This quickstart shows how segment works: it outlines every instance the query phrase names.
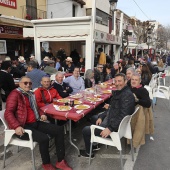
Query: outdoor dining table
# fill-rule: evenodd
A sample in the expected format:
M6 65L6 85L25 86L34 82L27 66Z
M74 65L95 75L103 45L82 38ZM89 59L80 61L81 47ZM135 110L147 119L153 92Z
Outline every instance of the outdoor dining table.
M88 89L84 89L86 90L80 92L81 97L76 99L74 97L74 100L77 100L81 102L81 104L86 105L88 105L88 108L86 109L79 110L75 107L69 108L72 110L66 111L57 111L55 105L51 104L45 106L41 108L41 110L55 119L60 120L69 120L69 140L70 144L74 146L77 150L78 151L78 155L80 155L79 149L78 148L72 141L72 137L71 122L72 120L76 122L83 118L86 115L93 110L98 106L111 97L112 94L111 91L116 89L115 88L115 87L111 85L112 84L108 81L109 82L105 82L106 84L104 89L100 88L100 100L98 101L92 102L87 99L92 98L94 98L95 94L96 93L92 93L89 91L93 88ZM70 97L64 98L67 99L73 99L72 96L68 96ZM64 105L64 103L62 103L58 102L57 105ZM99 91L98 94L99 96Z

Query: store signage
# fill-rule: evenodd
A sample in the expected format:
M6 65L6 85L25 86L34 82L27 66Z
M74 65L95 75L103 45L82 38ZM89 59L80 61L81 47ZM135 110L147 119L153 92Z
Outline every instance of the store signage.
M11 8L17 9L17 5L16 0L0 0L0 6L3 6Z
M121 43L121 38L117 36L107 33L99 31L95 31L95 36L94 36L96 41L104 42L105 43L116 44L120 45Z
M23 35L23 28L10 26L0 25L0 34L4 34L2 33L9 34L16 34Z

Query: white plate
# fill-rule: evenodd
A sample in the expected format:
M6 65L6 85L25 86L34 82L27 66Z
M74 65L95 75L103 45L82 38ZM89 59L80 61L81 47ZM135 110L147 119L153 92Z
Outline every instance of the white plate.
M70 99L58 99L57 102L64 103L70 102Z
M91 102L97 102L103 100L100 98L95 98L97 97L93 98L88 97L90 98L87 97L86 99Z
M69 97L76 99L82 98L84 96L81 94L74 94L76 95L72 95Z
M57 111L68 111L72 109L70 106L54 106Z
M88 105L83 105L85 104L81 105L77 105L73 108L80 110L85 110L90 108L90 106Z

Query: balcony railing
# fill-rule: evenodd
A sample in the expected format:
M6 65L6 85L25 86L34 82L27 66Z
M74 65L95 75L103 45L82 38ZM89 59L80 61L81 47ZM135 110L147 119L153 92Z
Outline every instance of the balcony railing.
M31 20L34 19L46 19L47 17L47 12L43 10L37 9L36 7L27 5L28 6L24 5L26 6L21 6L22 12L22 18L25 19Z

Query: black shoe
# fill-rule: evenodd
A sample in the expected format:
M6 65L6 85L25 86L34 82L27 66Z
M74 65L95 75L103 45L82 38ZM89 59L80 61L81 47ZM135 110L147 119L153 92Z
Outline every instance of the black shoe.
M87 153L86 150L80 150L80 154L82 157L89 158L90 156L90 154ZM91 158L92 160L94 157L94 153L91 154Z
M98 143L97 145L93 145L92 148L93 151L97 151L100 150L100 145Z

